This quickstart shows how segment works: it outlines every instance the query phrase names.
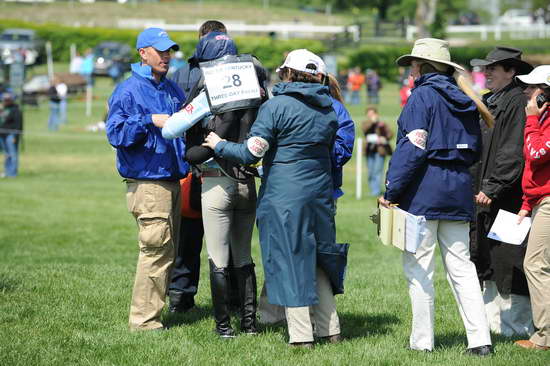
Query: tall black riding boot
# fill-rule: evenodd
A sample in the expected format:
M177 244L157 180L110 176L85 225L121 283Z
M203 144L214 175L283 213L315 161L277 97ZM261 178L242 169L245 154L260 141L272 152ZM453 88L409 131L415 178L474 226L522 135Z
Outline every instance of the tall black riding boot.
M254 268L255 265L252 263L250 264L239 268L235 268L238 280L239 295L241 302L241 331L248 334L257 334L256 314L257 304L257 289L256 278Z
M231 263L227 268L229 276L228 297L229 295L229 307L231 312L236 313L240 312L240 296L238 287L239 283L238 282L238 278L236 272L236 268Z
M220 337L225 338L230 338L234 337L234 331L231 326L230 320L228 292L229 281L228 276L227 268L217 268L211 259L209 260L210 266L210 276L212 300L214 311L214 315L216 326L215 330Z

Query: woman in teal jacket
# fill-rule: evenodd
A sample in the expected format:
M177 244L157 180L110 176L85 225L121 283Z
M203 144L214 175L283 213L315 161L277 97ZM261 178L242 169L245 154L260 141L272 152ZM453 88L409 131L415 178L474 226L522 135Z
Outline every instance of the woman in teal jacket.
M314 340L308 307L313 306L317 336L334 340L338 339L340 331L331 284L324 270L317 267L317 251L320 246L335 244L335 233L331 170L331 153L338 125L328 88L320 83L325 73L325 65L319 57L306 50L295 50L290 53L277 72L283 81L273 88L274 97L260 107L259 114L250 131L249 139L242 144L227 142L211 132L204 145L213 148L216 154L222 158L246 164L252 164L263 158L263 176L258 200L257 217L268 298L271 304L285 306L291 344L310 346Z

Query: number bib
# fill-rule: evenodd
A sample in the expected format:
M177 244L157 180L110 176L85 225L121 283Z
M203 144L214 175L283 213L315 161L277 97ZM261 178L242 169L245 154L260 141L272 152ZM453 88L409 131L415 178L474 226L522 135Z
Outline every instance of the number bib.
M261 103L260 85L253 62L252 56L247 54L238 56L228 55L212 61L204 62L199 64L204 77L204 85L205 85L211 112L217 114L233 110L253 108L258 107Z

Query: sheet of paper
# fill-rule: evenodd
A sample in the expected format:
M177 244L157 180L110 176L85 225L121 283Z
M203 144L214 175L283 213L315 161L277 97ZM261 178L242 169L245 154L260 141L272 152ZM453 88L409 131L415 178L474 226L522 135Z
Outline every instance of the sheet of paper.
M407 212L398 208L394 208L400 215L404 216L405 226L405 245L403 249L411 253L415 253L425 236L426 228L426 220L424 216L417 216Z
M426 218L423 216L416 216L407 212L406 219L406 245L405 249L411 253L416 253L417 250L424 238L426 233Z
M531 220L529 217L525 217L519 226L517 223L520 216L513 213L500 209L487 237L496 240L509 244L520 245L522 244L529 231L531 224Z

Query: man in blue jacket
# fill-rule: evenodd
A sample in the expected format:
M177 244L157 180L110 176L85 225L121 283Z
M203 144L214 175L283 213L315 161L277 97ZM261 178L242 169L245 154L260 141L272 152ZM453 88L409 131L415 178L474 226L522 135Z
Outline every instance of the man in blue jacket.
M160 314L164 305L171 266L174 259L174 244L179 234L180 206L180 191L179 180L187 174L188 164L182 159L185 148L182 138L167 140L162 137L161 130L167 118L180 109L185 99L183 92L172 82L164 77L169 67L170 51L179 49L178 45L170 39L166 32L158 28L148 28L138 35L136 46L142 62L132 64L132 75L115 89L109 101L109 112L106 129L109 142L117 151L117 168L127 185L127 202L129 210L135 218L139 229L139 254L130 311L129 324L131 330L163 329L163 325L160 321Z

